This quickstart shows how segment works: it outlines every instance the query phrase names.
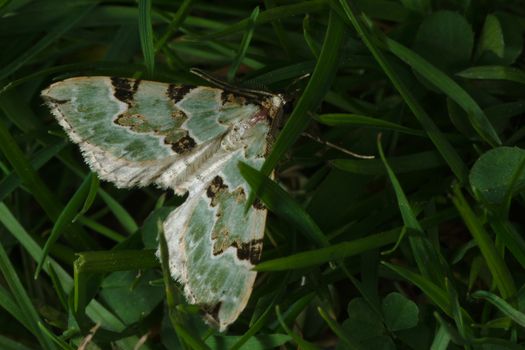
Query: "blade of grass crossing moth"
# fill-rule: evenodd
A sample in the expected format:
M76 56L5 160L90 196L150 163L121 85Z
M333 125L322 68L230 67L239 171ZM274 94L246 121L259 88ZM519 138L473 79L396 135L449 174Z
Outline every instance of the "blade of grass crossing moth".
M307 350L320 350L320 348L313 344L305 340L300 336L291 330L290 329L286 324L281 314L278 304L275 308L276 314L279 321L281 325L287 334L292 337L294 341L298 346L300 349Z
M10 63L4 66L0 71L0 81L1 81L15 72L38 55L42 51L49 46L54 43L63 35L67 32L76 24L86 16L96 5L95 3L75 9L71 11L70 15L64 16L64 20L53 26L48 29L47 34L28 50L19 56Z
M516 287L512 275L500 253L497 250L492 240L477 217L472 210L463 195L459 185L455 184L453 187L452 201L460 214L465 224L473 237L476 241L495 282L498 289L504 298L512 297L516 295Z
M504 80L518 83L525 84L525 72L521 69L512 67L502 66L480 66L469 68L458 73L455 75L468 79L491 80Z
M247 30L244 34L239 48L235 57L229 69L227 74L227 78L228 82L233 82L236 74L240 66L244 59L254 33L255 27L256 22L259 15L259 7L257 6L252 12L249 19Z
M151 17L152 0L138 0L138 11L139 17L138 19L139 33L142 51L144 57L144 61L148 74L152 75L154 71L155 59L155 53L153 41L153 31Z
M393 40L385 37L384 41L388 49L395 55L406 63L413 69L427 79L438 88L446 95L453 100L465 110L472 126L476 130L480 137L493 146L501 145L501 141L497 133L481 108L473 98L458 84L444 73L431 64L413 51Z
M309 111L314 111L323 99L329 88L337 70L339 58L339 51L345 36L345 27L343 21L332 11L330 11L328 25L320 55L311 77L306 87L298 101L287 122L278 136L270 154L263 165L261 171L265 176L269 175L281 157L297 139L308 125L310 121ZM254 187L249 196L247 202L247 208L252 205L255 198L256 193L259 193L259 187Z
M446 276L445 269L443 265L443 260L430 241L427 236L416 217L404 192L397 178L386 160L381 144L380 134L377 139L377 146L381 159L383 162L396 195L399 208L404 224L408 231L408 237L412 252L416 261L418 268L424 276L434 281L442 287Z
M329 241L314 221L283 189L263 175L262 173L254 169L245 163L239 162L238 166L241 174L253 190L258 187L263 188L260 197L266 206L273 212L294 225L310 240L318 246L325 247L329 245Z
M187 17L190 10L195 0L184 0L178 9L168 27L168 28L161 38L156 42L155 47L155 53L156 53L163 48L167 40L170 39L173 34L177 32L179 28Z
M379 49L375 43L376 40L365 25L363 24L361 19L362 13L356 10L352 2L345 0L339 0L338 2L341 6L346 17L353 26L378 63L402 97L437 149L461 183L468 183L468 168L454 148L448 141L429 116L420 104L414 95L398 75L392 66L385 54Z
M525 328L525 314L518 310L508 303L503 299L493 293L486 291L476 291L470 295L475 299L483 299L489 302L504 314L509 317L515 322L521 326Z
M28 329L36 338L43 349L55 349L54 344L45 336L42 333L38 327L38 322L41 321L38 313L31 301L13 266L9 260L8 255L1 243L0 245L0 270L7 285L14 299L25 322L29 327Z
M55 156L62 150L63 150L67 143L65 142L60 142L60 143L47 147L36 153L34 157L30 160L31 167L36 170L40 169L44 165ZM0 182L0 201L2 201L13 191L20 185L21 180L19 176L14 172L13 172L3 178Z
M46 242L43 248L42 256L38 263L34 274L34 278L37 279L49 251L52 246L60 236L72 223L83 203L85 203L88 197L92 183L93 174L91 172L74 194L64 208L57 219L49 237Z

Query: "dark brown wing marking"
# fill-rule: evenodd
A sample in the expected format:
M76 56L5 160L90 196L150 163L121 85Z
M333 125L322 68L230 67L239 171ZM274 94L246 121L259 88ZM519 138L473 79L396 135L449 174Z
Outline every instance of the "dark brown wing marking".
M196 143L194 139L188 135L186 135L181 138L175 142L171 144L172 149L178 154L184 154L190 152L196 145Z
M114 96L121 101L129 104L133 101L135 92L136 92L140 84L140 80L134 80L126 78L115 77L111 77L111 82L114 88ZM130 84L133 80L133 86Z
M195 86L191 85L183 85L169 84L169 86L167 92L168 97L174 102L172 103L176 103L183 99L185 95L191 91Z

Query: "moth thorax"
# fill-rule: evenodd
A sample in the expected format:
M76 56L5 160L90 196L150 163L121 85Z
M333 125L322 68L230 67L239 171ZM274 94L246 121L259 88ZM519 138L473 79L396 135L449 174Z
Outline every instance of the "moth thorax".
M244 141L245 143L249 133L249 131L254 127L248 122L242 122L233 126L230 132L226 133L226 134L221 142L222 147L227 151L233 151L239 149Z

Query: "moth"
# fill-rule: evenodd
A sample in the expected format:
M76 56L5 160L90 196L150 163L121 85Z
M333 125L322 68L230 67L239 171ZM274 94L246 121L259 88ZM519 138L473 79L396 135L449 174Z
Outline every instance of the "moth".
M170 274L183 286L185 296L189 303L201 306L207 321L223 331L236 320L248 302L257 273L250 269L260 260L267 210L257 201L246 211L248 186L238 171L238 163L242 161L257 169L261 168L269 149L269 139L273 122L281 114L284 102L282 96L257 91L174 84L114 77L86 76L58 81L42 91L42 96L58 121L73 142L79 145L82 154L91 169L101 178L123 188L153 184L181 195L188 192L187 200L168 215L162 226L168 245Z

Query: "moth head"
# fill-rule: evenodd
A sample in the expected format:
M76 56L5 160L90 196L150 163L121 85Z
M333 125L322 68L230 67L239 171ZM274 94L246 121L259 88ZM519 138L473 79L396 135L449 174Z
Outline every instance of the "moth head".
M283 96L279 94L275 94L268 97L261 103L263 111L260 111L265 114L272 122L279 118L282 113L283 107L285 104L285 100Z

